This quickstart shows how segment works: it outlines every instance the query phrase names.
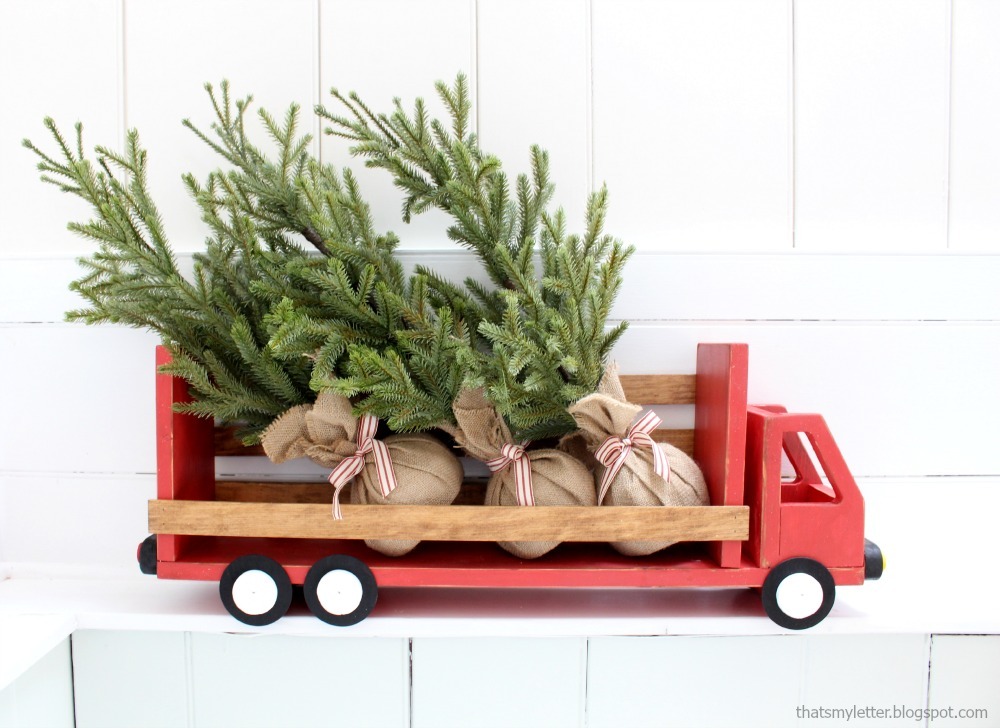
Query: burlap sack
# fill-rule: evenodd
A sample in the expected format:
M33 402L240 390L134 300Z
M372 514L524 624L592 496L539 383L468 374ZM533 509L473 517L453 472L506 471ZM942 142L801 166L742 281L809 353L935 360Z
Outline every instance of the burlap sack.
M653 454L650 448L635 445L612 481L602 503L613 506L697 506L709 504L707 484L697 464L686 453L667 443L655 443L667 457L669 471L665 479L654 471ZM582 399L568 408L592 452L597 450L609 436L623 437L642 407L626 402L615 365L611 365L605 373L598 392ZM611 544L621 553L633 556L648 555L670 545L674 542L650 541L630 541ZM606 468L598 462L594 474L595 492L599 491Z
M464 472L460 461L446 446L429 435L421 434L400 434L387 437L383 440L388 446L399 484L388 496L383 496L373 467L366 467L354 480L352 487L352 503L386 505L450 505L458 495L464 478ZM386 555L397 556L407 553L418 544L418 540L383 540L365 540L368 546Z
M445 505L451 503L458 494L463 478L463 470L457 457L445 446L428 435L390 435L382 440L388 448L397 482L396 488L386 497L381 496L373 454L365 455L365 466L352 483L351 498L352 503L390 505L413 504ZM313 405L301 405L288 410L269 426L261 440L267 456L276 463L300 457L307 457L318 464L333 468L357 451L356 439L358 423L349 400L341 395L325 392L320 394ZM413 549L420 541L366 540L366 545L387 555L402 555Z
M576 506L595 505L596 501L592 478L586 467L568 454L554 449L528 451L535 504L553 506ZM452 407L459 427L456 439L470 456L483 461L488 461L499 456L504 445L513 442L509 428L483 394L482 390L463 390ZM485 504L497 506L518 506L514 467L509 467L493 474L487 484ZM539 557L558 546L557 542L500 542L501 547L518 557L527 559Z

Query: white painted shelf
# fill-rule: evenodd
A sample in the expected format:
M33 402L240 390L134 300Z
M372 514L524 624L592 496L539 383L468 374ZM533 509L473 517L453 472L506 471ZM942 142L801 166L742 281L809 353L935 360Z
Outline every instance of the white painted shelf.
M757 594L750 589L574 590L383 589L372 617L350 628L335 628L322 623L300 606L273 625L253 629L234 620L222 607L215 582L174 582L106 571L96 577L61 569L7 565L8 578L0 583L0 635L3 639L3 677L10 681L74 629L247 633L344 637L521 637L654 635L751 635L788 634L764 617ZM1000 634L1000 613L995 609L1000 589L983 566L992 553L992 516L1000 505L1000 477L863 481L867 510L867 534L886 552L888 567L882 580L840 589L831 615L808 634ZM7 634L18 634L18 640L8 641Z

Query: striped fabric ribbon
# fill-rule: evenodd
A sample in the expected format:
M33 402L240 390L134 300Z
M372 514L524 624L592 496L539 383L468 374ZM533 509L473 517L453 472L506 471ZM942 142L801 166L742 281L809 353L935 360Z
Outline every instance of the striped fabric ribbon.
M342 460L330 474L329 481L334 487L333 518L341 521L343 517L339 501L340 490L364 469L365 457L368 453L373 453L378 482L383 497L387 497L397 485L396 477L387 445L380 441L374 439L378 426L378 419L370 414L363 414L360 419L356 439L357 449L355 454Z
M528 441L524 441L520 445L506 444L501 448L501 455L486 462L491 472L498 472L513 464L514 469L517 503L521 506L535 506L531 477L530 461L525 451Z
M669 479L669 463L666 456L649 435L662 421L651 409L645 413L638 421L629 428L624 437L611 436L607 438L595 453L596 459L606 467L597 503L601 504L612 481L619 471L635 445L639 445L651 448L653 455L654 471L665 479Z

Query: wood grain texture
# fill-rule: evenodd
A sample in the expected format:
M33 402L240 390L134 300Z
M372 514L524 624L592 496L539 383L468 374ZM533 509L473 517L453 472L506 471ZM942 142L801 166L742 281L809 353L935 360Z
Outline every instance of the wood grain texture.
M697 366L699 387L696 405L695 420L698 437L695 449L695 458L702 468L708 486L711 503L718 505L743 504L746 440L746 420L748 369L748 347L744 344L718 344L704 343L697 346ZM716 562L725 567L737 567L741 558L742 545L734 542L712 544L712 552Z
M216 480L216 496L214 500L228 502L261 503L332 503L334 487L327 482L236 481L232 480ZM467 478L452 505L481 505L485 502L486 478ZM341 494L341 504L351 503L350 489L346 488Z
M216 456L266 456L262 445L247 446L236 436L237 426L224 426L215 428L214 437L214 450Z
M628 401L645 405L678 404L695 404L696 379L695 375L622 375L620 378Z
M543 507L427 506L381 507L344 505L342 521L332 519L330 505L287 503L240 503L151 500L149 506L149 529L151 533L197 535L319 539L414 539L456 541L537 540L582 541L660 540L693 541L742 540L749 537L749 510L745 507Z

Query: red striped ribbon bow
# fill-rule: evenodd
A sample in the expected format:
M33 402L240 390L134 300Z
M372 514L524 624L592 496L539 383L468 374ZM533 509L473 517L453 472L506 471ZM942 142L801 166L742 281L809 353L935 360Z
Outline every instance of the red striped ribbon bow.
M333 518L340 521L343 517L339 501L340 490L364 469L365 457L368 453L373 453L378 482L383 497L387 497L398 484L387 445L380 441L374 439L378 426L378 419L370 414L362 414L356 438L357 448L355 454L342 460L330 474L329 481L334 487Z
M498 472L513 464L514 468L515 481L517 501L519 506L535 506L531 477L530 461L524 449L528 444L526 440L519 445L506 444L501 447L501 455L486 462L491 472Z
M651 409L645 413L626 433L624 437L611 436L607 438L595 453L596 459L606 467L598 499L598 504L602 503L611 482L636 444L651 448L653 455L654 471L666 480L669 476L669 463L666 456L649 435L662 421Z

